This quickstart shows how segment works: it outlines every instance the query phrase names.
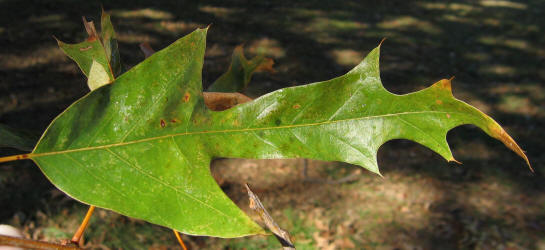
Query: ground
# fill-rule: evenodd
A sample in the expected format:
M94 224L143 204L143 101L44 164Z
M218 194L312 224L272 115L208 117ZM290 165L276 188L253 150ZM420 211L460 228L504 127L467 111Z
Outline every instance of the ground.
M255 75L247 94L253 97L284 87L326 80L346 73L385 37L381 55L381 77L387 89L395 93L405 93L421 89L440 79L455 76L453 90L456 97L473 105L495 118L526 151L535 171L533 175L521 159L502 145L474 127L464 126L450 132L447 137L455 156L463 165L450 164L433 152L415 143L403 140L388 142L379 150L379 164L384 178L345 163L293 160L262 160L218 159L212 163L212 172L224 190L239 206L250 214L243 184L249 182L278 223L292 234L298 249L545 249L545 189L543 145L545 118L545 48L545 3L539 0L519 1L332 1L314 0L297 3L290 1L204 1L187 2L169 1L101 2L110 13L119 37L122 61L130 67L144 59L137 44L148 41L154 48L162 48L196 28L210 26L203 76L204 85L208 85L226 69L234 46L244 44L248 54L263 53L275 60L276 74ZM79 42L86 37L80 17L84 15L98 21L101 4L90 1L56 1L0 0L0 123L41 133L55 116L88 91L84 78L77 67L58 48L53 36L67 42ZM0 223L20 227L28 238L47 240L71 238L87 208L56 189L31 161L3 164L0 168ZM177 243L170 230L98 208L86 235L86 247L100 249L175 248ZM232 239L184 236L184 240L193 249L245 249L280 248L274 237L261 236ZM328 182L357 172L358 178L351 182L332 184ZM0 155L20 153L14 150L2 149ZM305 163L308 168L307 178L303 175Z

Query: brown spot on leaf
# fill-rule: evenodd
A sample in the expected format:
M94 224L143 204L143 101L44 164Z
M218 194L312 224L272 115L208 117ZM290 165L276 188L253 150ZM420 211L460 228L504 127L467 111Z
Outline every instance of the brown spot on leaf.
M432 88L435 90L442 91L447 90L448 92L452 92L451 87L451 80L447 79L443 79L439 81L434 83L430 88Z
M447 113L446 115L448 119L449 117L450 119L451 115Z
M441 100L436 100L436 103L440 105L443 103Z
M190 99L191 96L189 92L186 92L183 97L183 102L187 103Z
M440 81L440 87L444 89L446 89L450 91L451 91L451 80L444 79Z
M173 118L172 120L171 118L171 123L176 123L179 121L175 118Z
M292 108L297 109L301 107L299 104L296 104L292 106L294 107Z
M165 121L162 119L161 118L160 125L163 129L166 125Z
M88 46L88 47L78 49L81 51L86 51L92 49L92 46Z
M203 92L204 101L206 106L210 109L216 111L220 111L228 109L239 104L247 102L252 100L252 99L242 94L238 93L231 93L209 92Z

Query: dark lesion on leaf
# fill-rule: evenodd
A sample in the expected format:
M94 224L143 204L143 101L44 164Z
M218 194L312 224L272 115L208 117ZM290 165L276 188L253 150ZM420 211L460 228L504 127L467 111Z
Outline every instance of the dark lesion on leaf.
M186 92L183 97L183 102L185 103L189 102L191 96L189 92Z
M235 93L211 92L204 92L203 95L205 104L210 110L217 111L221 111L226 110L240 104L252 101L252 99L240 93L235 92Z

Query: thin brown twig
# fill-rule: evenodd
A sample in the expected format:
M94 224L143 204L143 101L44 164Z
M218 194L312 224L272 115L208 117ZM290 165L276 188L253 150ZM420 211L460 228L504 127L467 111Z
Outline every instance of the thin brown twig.
M83 249L75 245L66 245L55 243L40 241L20 238L2 235L0 235L0 246L7 246L18 247L26 249L53 249L72 250L76 250Z
M81 239L85 230L89 223L91 217L95 208L95 206L91 205L88 210L86 215L83 220L80 226L72 238L71 242L79 246L81 246Z
M173 230L174 233L179 243L183 250L187 250L187 248L184 243L182 239L180 233L175 230Z

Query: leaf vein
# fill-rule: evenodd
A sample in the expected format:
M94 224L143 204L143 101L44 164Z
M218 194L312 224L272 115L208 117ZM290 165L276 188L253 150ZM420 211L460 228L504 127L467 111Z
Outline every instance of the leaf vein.
M423 130L417 126L401 117L397 117L398 119L412 127L416 129L425 135L427 135L432 138L433 141L440 147L441 147L441 143L435 138L427 133Z
M210 208L220 214L228 218L230 217L216 208L207 204L201 200L185 192L179 192L180 190L171 184L167 182L161 180L155 176L149 173L148 173L141 168L134 164L112 151L108 148L105 148L105 150L119 159L123 162L128 166L134 169L147 176L153 180L173 190L177 193L180 193L196 201L206 207Z
M364 87L364 85L360 85L357 89L353 91L351 96L345 101L343 103L336 111L328 120L329 121L336 117L339 112L354 98L358 93L359 95L359 90Z
M73 157L68 154L65 154L64 156L75 163L80 166L80 168L84 169L87 173L98 181L105 184L108 187L113 191L125 198L128 198L124 193L118 190L114 187L109 184L110 183L104 182L90 171L81 163L78 161Z
M293 124L281 126L271 127L244 128L238 129L211 130L184 132L159 136L140 139L132 141L122 142L83 148L67 149L63 150L39 153L33 153L29 155L32 158L47 156L51 155L93 150L124 146L140 143L163 139L170 137L184 136L189 135L218 134L216 133L232 133L247 132L269 130L273 130L297 128L317 126L333 124L337 123L363 120L380 118L393 117L404 115L425 114L455 114L468 115L461 112L430 111L416 111L414 112L404 112L389 114L384 114L372 116L354 118L350 118L339 120L317 122L313 123L297 124Z
M159 95L155 101L149 109L147 109L148 112L143 116L145 117L150 117L150 113L154 112L155 108L155 107L160 101L167 93L166 88L165 86L169 84L163 84L162 86L163 88L161 89L162 91ZM121 142L124 142L127 137L138 127L144 122L149 120L145 119L141 119L137 121L139 122L135 122L134 126L128 130L126 134L122 137Z

